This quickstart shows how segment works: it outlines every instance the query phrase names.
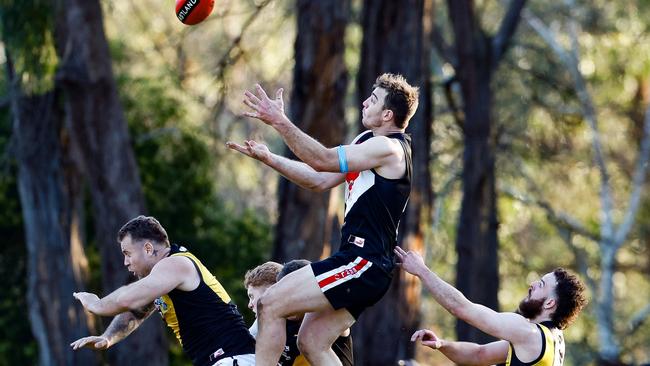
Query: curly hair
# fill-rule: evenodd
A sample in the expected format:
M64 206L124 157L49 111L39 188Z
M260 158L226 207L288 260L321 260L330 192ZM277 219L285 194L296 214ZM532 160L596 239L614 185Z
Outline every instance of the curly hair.
M117 239L119 244L127 235L130 235L132 240L150 240L168 247L170 246L168 236L165 230L158 220L153 217L140 215L132 219L128 222L119 230Z
M245 273L244 284L245 288L254 287L266 286L270 286L276 283L276 279L283 267L280 263L269 261L258 266L250 270Z
M384 108L393 111L395 124L398 128L405 128L410 119L416 112L419 102L419 88L411 86L402 75L386 73L379 76L376 80L373 88L381 88L386 90L387 94L384 100Z
M553 272L557 281L555 290L557 298L557 307L550 320L560 329L564 329L573 322L587 302L587 300L584 294L585 286L578 277L562 268L556 268Z

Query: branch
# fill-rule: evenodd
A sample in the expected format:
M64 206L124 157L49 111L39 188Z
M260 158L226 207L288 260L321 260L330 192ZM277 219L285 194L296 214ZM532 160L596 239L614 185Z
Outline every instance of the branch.
M509 187L501 188L499 193L528 205L534 205L544 210L550 222L561 228L571 231L597 242L601 242L601 236L591 231L585 227L576 219L565 213L555 211L552 207L550 203L543 200L525 196L519 192Z
M457 67L457 60L454 53L452 48L444 39L442 35L442 31L438 25L434 25L432 29L431 36L431 40L438 54L442 60L450 64L455 68Z
M650 304L648 304L633 316L629 322L628 327L627 336L630 336L637 331L650 316Z
M521 18L521 13L526 3L526 0L512 0L505 15L498 31L492 42L492 57L491 64L494 69L498 65L505 52L511 43L511 40L516 30Z
M246 31L253 23L267 5L274 0L265 0L256 6L254 13L250 17L246 19L243 25L239 35L235 38L227 50L223 54L221 58L217 64L217 68L215 71L220 75L222 74L225 67L232 62L231 52L236 48L238 48L244 35Z
M600 138L600 134L597 127L597 117L595 111L594 105L583 77L578 67L577 33L575 20L571 22L570 33L572 41L572 50L568 51L563 48L559 43L553 31L529 11L524 8L522 15L532 29L538 33L546 42L568 70L574 83L577 95L582 107L584 116L588 123L592 131L592 143L594 151L594 159L601 176L601 213L603 222L601 225L601 237L606 238L613 239L613 220L612 216L613 208L613 204L611 192L609 173L606 166Z
M587 260L588 256L586 250L577 246L573 243L573 233L571 230L559 227L556 227L568 248L573 253L576 263L576 267L578 271L586 282L593 294L598 294L598 289L597 282L587 273L590 267Z
M644 122L644 135L641 143L641 147L633 176L632 182L633 188L629 198L628 207L625 213L623 221L615 233L614 244L616 247L620 247L627 237L635 220L636 215L640 205L641 197L645 182L650 155L650 104L646 111Z
M452 88L453 84L458 81L455 76L450 78L449 78L443 82L444 89L444 93L448 104L453 116L455 122L461 131L465 132L465 120L463 112L461 111L456 102Z

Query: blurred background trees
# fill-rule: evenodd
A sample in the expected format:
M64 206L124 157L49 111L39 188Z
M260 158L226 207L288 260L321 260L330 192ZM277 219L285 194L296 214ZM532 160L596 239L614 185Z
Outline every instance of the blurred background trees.
M269 128L240 117L242 92L259 81L268 91L284 87L287 112L298 125L330 147L351 139L359 132L360 109L378 73L400 72L421 89L420 107L409 128L414 140L415 179L411 202L400 232L402 246L424 252L430 266L476 301L505 311L515 308L531 280L559 265L576 270L589 285L591 302L575 325L566 331L568 365L629 365L650 363L650 240L647 168L650 91L650 4L644 1L401 1L220 1L206 22L189 28L176 20L171 6L150 1L1 0L0 5L0 227L0 275L6 283L0 298L0 364L82 365L127 363L189 365L178 344L155 318L145 328L107 353L71 352L68 343L82 335L102 331L109 320L87 315L72 300L71 292L82 288L104 294L129 281L115 239L117 228L130 217L144 212L158 217L174 241L188 246L213 270L250 322L242 280L244 271L270 258L282 261L301 256L314 260L336 250L342 209L341 190L316 194L301 190L262 165L226 150L225 140L259 139L277 153L287 149ZM435 365L450 364L436 352L412 345L407 339L417 327L430 327L445 338L482 339L470 328L456 327L454 318L438 307L411 277L396 272L392 291L376 306L364 314L353 330L358 365L394 365L401 361Z

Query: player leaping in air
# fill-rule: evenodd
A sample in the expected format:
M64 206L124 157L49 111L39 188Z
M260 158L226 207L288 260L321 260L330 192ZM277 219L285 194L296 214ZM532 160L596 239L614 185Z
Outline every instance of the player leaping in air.
M257 304L259 327L256 349L256 363L261 366L276 365L285 344L285 318L295 314L307 313L300 329L298 339L299 348L312 365L341 365L330 346L341 333L352 325L364 309L376 303L387 291L391 283L398 226L407 204L411 188L411 144L405 130L418 105L418 89L408 84L401 75L383 74L377 78L372 94L363 102L362 123L368 130L355 138L349 145L327 148L300 130L285 115L281 88L272 100L260 86L256 84L256 94L246 90L244 102L251 110L244 115L257 119L274 128L293 152L301 161L291 160L271 152L265 145L249 140L242 145L228 141L227 146L270 166L288 179L304 188L320 191L332 188L346 181L345 196L345 221L342 229L340 250L330 257L302 268L288 275L267 290Z

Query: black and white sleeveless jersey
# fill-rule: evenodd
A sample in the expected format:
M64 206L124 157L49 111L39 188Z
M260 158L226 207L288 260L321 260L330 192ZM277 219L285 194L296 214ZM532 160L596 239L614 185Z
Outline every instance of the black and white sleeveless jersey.
M405 210L411 190L412 164L411 151L411 141L408 135L401 133L396 133L385 136L400 141L405 153L406 161L406 170L404 176L398 179L389 179L381 176L373 169L357 172L350 172L346 174L345 201L345 218L342 233L340 251L350 251L374 263L389 274L393 268L394 248L397 243L397 233L400 220ZM351 144L359 144L373 137L372 131L366 131L355 138Z

